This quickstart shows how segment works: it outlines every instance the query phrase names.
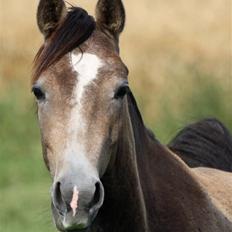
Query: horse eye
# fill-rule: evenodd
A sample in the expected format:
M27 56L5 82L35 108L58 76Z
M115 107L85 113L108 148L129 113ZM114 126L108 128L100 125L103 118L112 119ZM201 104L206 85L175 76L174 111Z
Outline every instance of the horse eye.
M43 91L38 87L34 87L33 86L32 91L34 94L37 100L44 100L45 99L45 95Z
M126 94L130 92L130 90L128 84L127 84L120 86L115 93L114 98L117 99L122 99Z

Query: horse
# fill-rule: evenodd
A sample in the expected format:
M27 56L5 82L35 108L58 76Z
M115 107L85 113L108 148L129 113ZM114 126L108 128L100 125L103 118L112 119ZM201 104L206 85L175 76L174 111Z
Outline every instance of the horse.
M186 163L191 167L207 167L212 168L219 169L223 171L232 172L232 137L230 132L218 119L212 118L207 118L196 122L189 125L180 131L176 136L167 146L175 153Z
M52 177L51 198L51 207L54 221L58 231L113 232L226 232L232 231L232 180L231 173L205 167L191 168L166 146L160 143L145 125L128 82L128 69L120 57L119 50L119 39L125 24L125 10L121 0L101 0L97 1L95 18L89 15L84 9L74 6L67 8L63 0L40 0L37 12L37 24L44 37L44 42L35 58L32 80L32 88L37 104L38 117L44 161Z

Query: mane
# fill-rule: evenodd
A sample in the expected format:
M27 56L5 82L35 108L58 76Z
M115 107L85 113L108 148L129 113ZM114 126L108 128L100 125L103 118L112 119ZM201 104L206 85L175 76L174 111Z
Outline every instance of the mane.
M96 24L94 18L87 13L84 9L77 7L71 7L68 11L67 15L57 27L50 37L49 37L41 47L35 57L34 63L33 76L33 81L35 81L41 74L43 72L56 62L66 54L76 48L88 39L96 28Z
M143 133L147 133L150 138L156 142L158 142L158 140L156 138L154 133L149 129L145 127L143 119L140 112L134 96L133 95L131 91L129 94L128 92L128 97L129 109L131 117L132 122L133 121L132 125L134 126L134 131L139 130L141 134L141 131L143 131ZM145 129L145 130L143 129L144 127ZM136 134L135 135L136 137Z
M205 119L198 122L187 126L181 131L177 135L169 144L169 148L177 154L191 167L199 167L201 166L220 169L224 171L232 171L232 137L230 133L226 127L222 123L216 119Z

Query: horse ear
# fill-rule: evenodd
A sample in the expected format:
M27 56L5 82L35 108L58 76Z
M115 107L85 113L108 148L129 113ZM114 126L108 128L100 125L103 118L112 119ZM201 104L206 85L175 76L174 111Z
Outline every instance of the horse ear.
M99 0L96 7L96 20L99 26L104 29L108 30L115 38L118 38L119 34L123 31L125 23L125 10L123 4L121 0Z
M63 0L40 0L37 12L37 23L40 30L44 36L46 40L52 33L55 29L58 24L66 14L67 11L66 8L65 4Z

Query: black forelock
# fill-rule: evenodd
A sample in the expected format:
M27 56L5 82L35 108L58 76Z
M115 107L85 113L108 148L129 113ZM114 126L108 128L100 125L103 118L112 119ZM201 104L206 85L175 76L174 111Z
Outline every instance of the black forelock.
M88 39L96 28L96 24L94 18L87 13L84 9L77 7L70 7L67 14L64 19L51 35L45 42L39 50L36 56L34 61L34 65L33 80L36 80L41 74L45 70L55 63L66 54L74 49L80 45Z

